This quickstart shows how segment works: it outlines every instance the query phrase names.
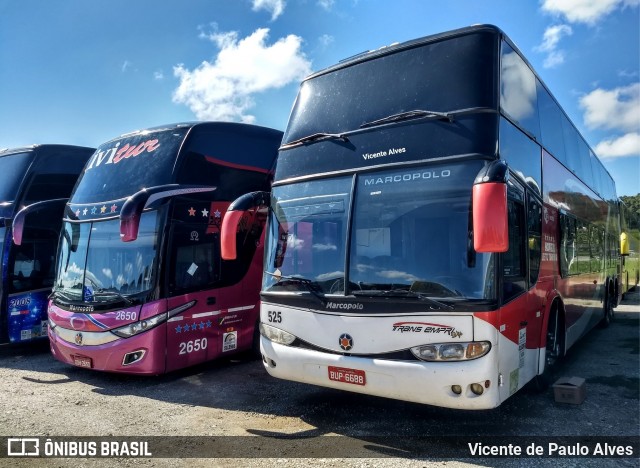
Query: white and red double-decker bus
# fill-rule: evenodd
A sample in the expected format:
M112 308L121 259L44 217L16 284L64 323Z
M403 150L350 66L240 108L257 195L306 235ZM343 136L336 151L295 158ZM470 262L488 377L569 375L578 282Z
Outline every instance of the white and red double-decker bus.
M89 160L66 207L57 260L57 274L49 306L49 334L52 353L57 359L77 366L106 371L142 374L159 374L252 348L257 339L260 279L262 275L264 209L245 212L235 236L240 254L234 261L223 261L220 256L220 226L231 201L243 195L253 200L253 191L269 191L282 132L266 128L243 124L207 122L174 125L127 134L101 145Z
M261 312L261 350L265 367L272 376L333 388L446 407L470 409L494 408L534 378L543 382L560 357L597 323L609 324L619 295L619 209L613 180L535 72L504 33L493 26L475 26L383 48L351 58L304 79L293 108L278 159L268 221Z

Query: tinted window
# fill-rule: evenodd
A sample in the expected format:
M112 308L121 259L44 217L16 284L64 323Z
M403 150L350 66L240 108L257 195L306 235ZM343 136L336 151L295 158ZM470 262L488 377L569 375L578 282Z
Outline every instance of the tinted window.
M509 45L503 41L502 45L501 68L501 84L500 103L502 111L540 141L540 131L536 90L536 79L534 74L524 61Z
M322 74L303 82L294 106L283 142L287 142L319 132L330 132L337 133L359 128L361 124L401 112L419 109L443 112L480 106L496 108L495 77L494 66L498 49L495 33L475 33L414 47L353 64L329 73Z
M505 159L512 170L518 174L527 185L537 193L540 194L542 185L541 174L541 152L540 147L521 131L504 118L501 118L500 133L500 145L499 149L501 157Z
M110 141L99 147L89 160L72 197L74 203L87 203L119 199L132 194L146 187L166 184L172 181L173 170L178 151L185 135L186 129L176 129L176 130L138 134L115 141Z
M575 129L566 116L563 115L561 120L566 154L566 166L575 174L579 176L585 172L582 166L582 161L580 154L578 143L578 136Z
M0 183L0 202L10 201L14 201L25 173L29 166L33 158L33 153L29 152L25 153L18 153L0 157L0 174L2 174L2 183Z
M542 220L542 208L540 202L536 199L529 195L528 198L528 214L527 218L528 236L529 260L529 276L530 286L536 283L538 278L541 258L541 242Z
M502 255L503 281L503 297L505 303L526 290L526 281L527 275L526 268L525 245L526 233L524 204L523 195L520 189L510 184L509 190L508 209L509 241L509 250Z
M169 276L170 292L174 293L189 290L205 289L214 285L220 279L219 233L207 233L207 225L199 225L185 224L183 225L174 225L171 236L172 242L172 256L171 267Z
M560 259L561 275L566 276L577 273L577 256L576 233L576 224L575 219L564 214L560 214L560 238L561 242L560 249Z
M562 119L563 121L563 115L556 103L544 87L538 81L538 100L540 116L540 122L543 145L554 157L566 165L567 161L565 154L565 150Z

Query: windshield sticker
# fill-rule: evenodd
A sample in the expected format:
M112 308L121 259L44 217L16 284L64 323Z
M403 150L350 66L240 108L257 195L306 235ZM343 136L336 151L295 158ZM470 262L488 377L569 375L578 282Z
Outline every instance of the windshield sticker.
M187 271L187 273L191 276L193 276L198 268L198 266L194 263L193 262Z
M451 170L445 169L443 170L433 170L392 175L381 177L369 177L364 180L364 185L369 186L387 184L409 182L417 180L433 180L443 178L451 177Z
M452 326L437 324L422 322L399 322L392 325L394 332L407 333L414 333L447 334L454 338L458 338L462 336L463 332L457 330Z
M406 147L402 147L400 148L391 148L387 151L381 151L374 153L364 153L362 156L364 160L371 160L383 157L391 156L392 155L406 153Z
M101 151L96 151L90 160L85 171L88 171L103 164L117 164L124 159L135 157L145 152L152 153L160 147L159 141L156 139L150 139L135 145L126 144L120 148L121 142L116 143L114 147Z

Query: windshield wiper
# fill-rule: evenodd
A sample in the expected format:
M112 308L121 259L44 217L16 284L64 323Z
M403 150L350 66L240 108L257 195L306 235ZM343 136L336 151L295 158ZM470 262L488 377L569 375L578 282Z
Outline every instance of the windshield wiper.
M317 141L330 140L341 140L345 142L349 142L348 137L344 134L329 133L319 132L294 140L283 145L279 148L280 150L287 149L298 146L303 144Z
M359 128L365 128L372 127L388 123L396 122L427 117L436 117L440 119L446 119L449 123L453 122L453 115L449 113L439 112L435 111L421 110L418 109L390 115L383 118L368 122L363 123Z
M273 277L276 278L277 282L281 280L286 280L295 283L300 284L305 286L308 292L312 294L323 306L326 306L326 301L322 294L322 290L318 287L317 283L313 281L306 278L299 277L293 276L281 275L269 272L265 270L264 273Z
M119 299L125 303L128 306L133 304L133 301L120 293L116 291L100 290L98 290L93 293L93 298L100 297L104 298L109 297L115 297Z
M445 308L453 311L454 307L436 300L426 294L414 291L403 289L391 289L389 290L370 290L352 291L352 294L359 296L384 297L409 297L416 298L420 300L428 302L440 309Z
M70 295L66 294L59 290L53 290L48 297L48 299L53 300L66 305L69 305L74 302L74 300Z

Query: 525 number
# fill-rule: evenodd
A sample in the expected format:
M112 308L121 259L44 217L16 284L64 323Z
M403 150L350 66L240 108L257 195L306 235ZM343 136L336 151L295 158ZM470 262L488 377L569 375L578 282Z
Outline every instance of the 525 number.
M282 319L281 312L279 311L268 311L268 321L272 323L282 323Z

